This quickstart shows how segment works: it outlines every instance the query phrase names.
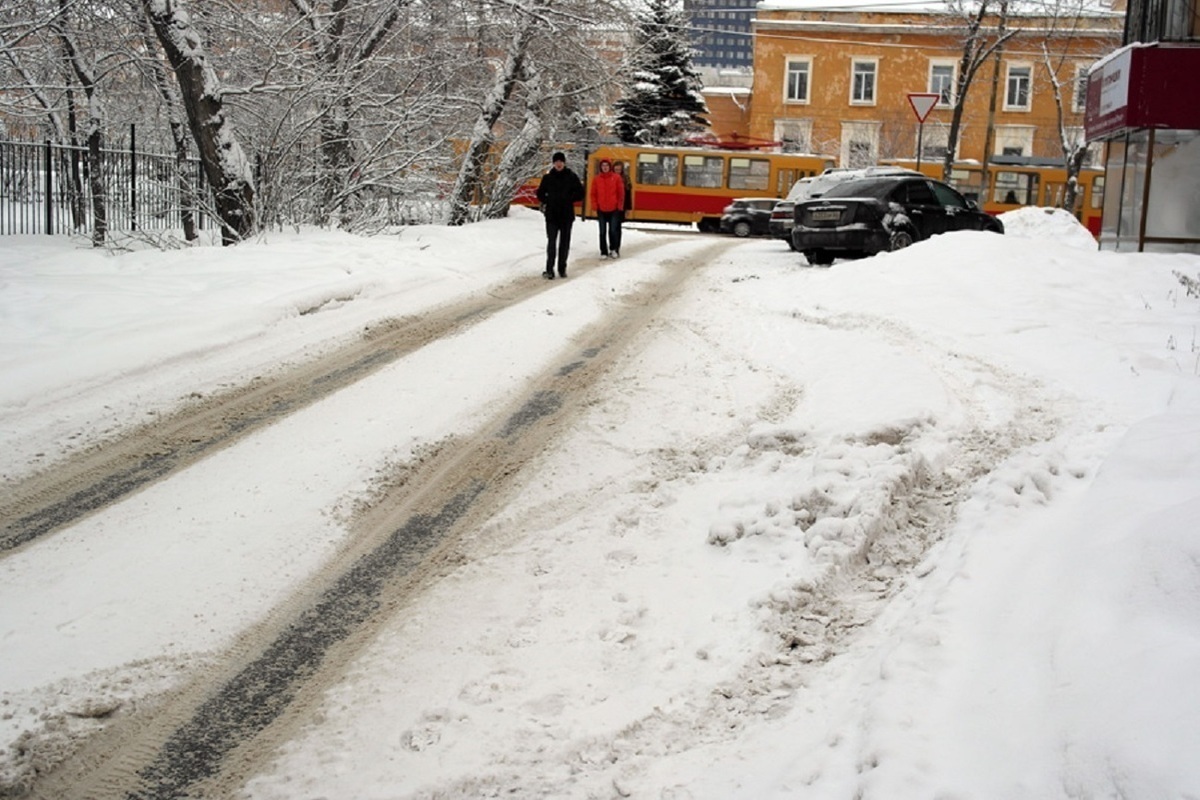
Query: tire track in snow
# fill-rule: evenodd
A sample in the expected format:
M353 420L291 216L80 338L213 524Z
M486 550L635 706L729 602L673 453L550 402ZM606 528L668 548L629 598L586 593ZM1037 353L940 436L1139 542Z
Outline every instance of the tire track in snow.
M886 342L919 355L963 408L963 421L951 432L936 432L919 423L846 438L832 444L867 450L881 445L891 449L888 460L907 465L878 486L879 491L846 503L825 503L819 495L792 499L792 511L812 512L800 529L805 532L821 520L860 516L865 522L852 550L838 555L813 557L824 569L820 576L772 593L761 604L770 613L762 625L772 636L773 648L750 654L736 675L716 685L701 686L684 694L673 708L660 707L610 733L563 742L558 752L515 750L502 760L503 767L414 794L423 798L464 799L485 796L639 796L661 791L663 796L690 796L689 785L647 785L648 766L742 736L754 722L781 717L799 703L815 678L867 632L897 595L934 569L925 559L955 525L960 505L978 484L1013 456L1054 438L1061 428L1047 390L1038 383L887 319L861 314L795 315L802 323L850 331L870 330ZM750 447L763 457L813 460L816 480L837 473L842 460L825 460L820 443L790 439L785 430L780 438L762 434ZM665 468L665 480L678 480L715 457L727 456L728 440L705 442L675 475ZM914 453L921 437L932 434L950 437L944 463L931 465ZM980 384L1011 400L1014 413L998 420L990 408L993 399L977 395ZM736 549L753 524L745 524L736 537L710 537L709 544ZM569 776L541 765L572 765Z
M32 788L31 797L75 798L121 797L142 800L230 795L290 731L298 714L315 701L373 637L375 629L425 583L436 578L454 558L456 537L490 517L518 486L523 466L551 445L624 348L640 335L666 298L675 294L708 254L666 264L665 278L622 299L605 320L579 335L577 355L531 382L526 399L502 412L473 439L441 448L407 478L399 490L385 495L360 517L349 548L237 645L217 674L202 676L144 717L121 720ZM721 250L736 244L731 240L707 244L705 250Z
M457 334L514 305L554 288L554 284L532 275L416 315L381 321L363 332L360 338L295 368L265 376L179 410L160 420L140 427L6 487L0 503L0 556L64 527L174 473L231 444L362 379L430 343ZM631 257L671 244L667 239L630 249ZM577 277L585 276L595 266L577 266Z

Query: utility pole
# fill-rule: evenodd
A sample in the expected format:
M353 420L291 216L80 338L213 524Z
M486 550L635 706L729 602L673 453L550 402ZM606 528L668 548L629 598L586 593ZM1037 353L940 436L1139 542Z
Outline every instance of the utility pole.
M981 162L981 184L978 205L982 208L987 199L991 184L989 169L989 162L994 143L994 124L1000 80L1000 73L1004 46L1003 42L1007 20L1008 0L1001 0L998 27L998 38L1001 42L997 47L994 54L992 82L984 146Z

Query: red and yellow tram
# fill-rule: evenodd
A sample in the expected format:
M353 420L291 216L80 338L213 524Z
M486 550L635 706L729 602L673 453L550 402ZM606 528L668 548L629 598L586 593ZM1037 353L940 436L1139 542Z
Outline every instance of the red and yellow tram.
M625 218L631 221L695 224L701 231L717 231L723 209L734 199L744 197L785 197L796 180L819 173L834 165L834 159L823 156L734 151L712 148L676 147L604 146L587 155L587 180L592 180L602 159L623 162L632 186L632 209L627 211ZM589 217L596 215L586 200L583 213Z

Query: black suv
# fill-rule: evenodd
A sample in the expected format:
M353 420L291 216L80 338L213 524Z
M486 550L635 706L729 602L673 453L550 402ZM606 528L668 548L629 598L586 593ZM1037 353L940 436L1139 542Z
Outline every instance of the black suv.
M898 249L940 233L961 230L1005 232L999 220L985 213L947 184L921 176L898 175L863 178L847 181L831 188L819 199L795 204L792 234L793 249L802 252L811 265L828 265L836 258L858 258Z

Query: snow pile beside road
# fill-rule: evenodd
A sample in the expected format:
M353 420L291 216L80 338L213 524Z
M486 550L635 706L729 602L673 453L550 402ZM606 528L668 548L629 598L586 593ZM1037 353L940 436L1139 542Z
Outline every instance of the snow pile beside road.
M1061 208L1035 207L1031 206L1017 209L999 216L1005 227L1006 234L1025 238L1048 239L1069 246L1093 251L1097 249L1097 241L1075 216Z

